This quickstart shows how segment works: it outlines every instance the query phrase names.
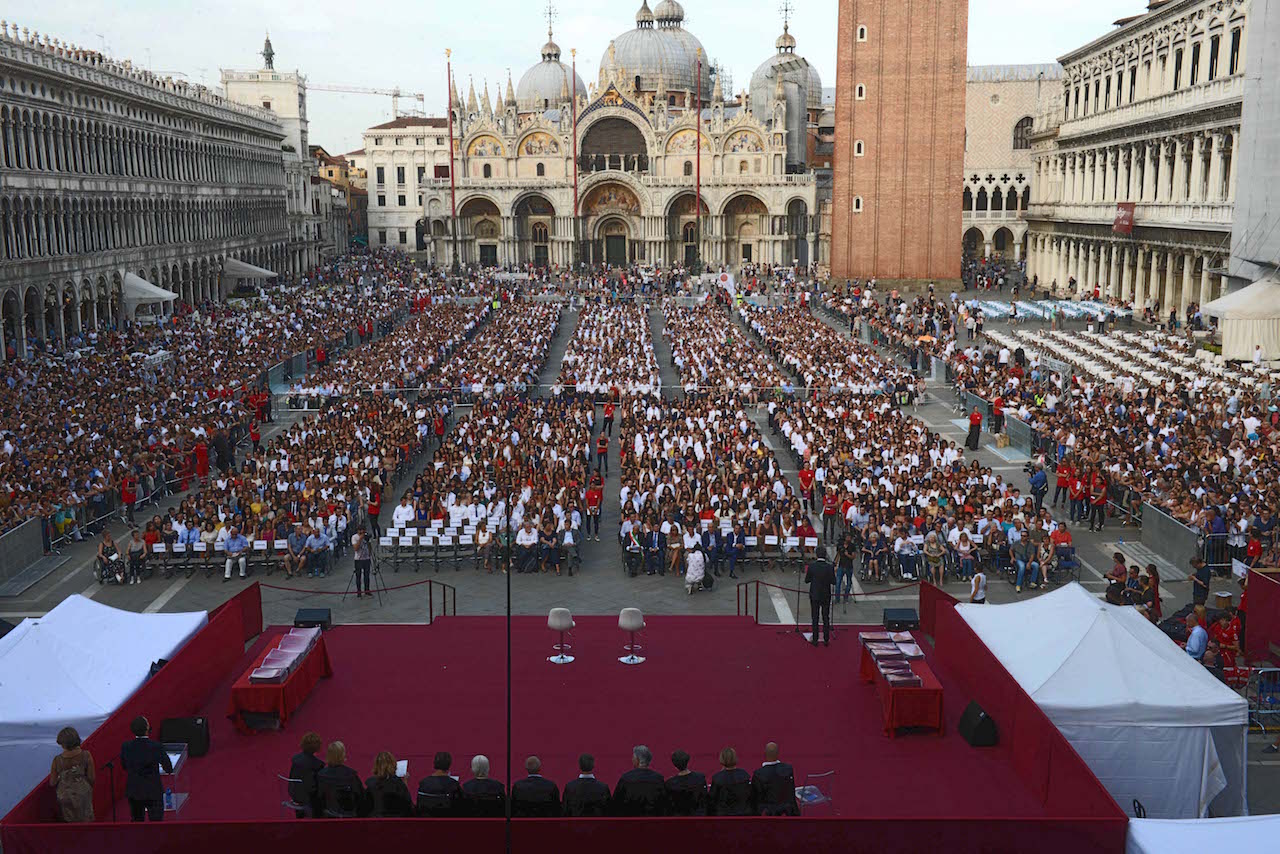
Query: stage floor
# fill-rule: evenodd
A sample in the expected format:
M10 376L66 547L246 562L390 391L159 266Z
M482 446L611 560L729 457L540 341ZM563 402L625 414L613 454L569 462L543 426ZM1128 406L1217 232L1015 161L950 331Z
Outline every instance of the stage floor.
M513 770L522 778L524 757L536 753L543 761L543 774L561 785L577 773L577 754L593 753L598 777L612 785L631 764L631 746L646 743L655 755L654 767L666 776L674 773L668 757L678 747L692 754L691 767L712 776L720 748L733 745L744 769L758 768L766 741L775 740L802 785L808 775L834 773L819 780L834 801L822 814L856 817L1040 817L1046 814L1002 756L968 747L955 728L966 701L943 671L947 734L907 733L890 740L882 733L881 708L873 686L859 682L856 630L840 630L830 648L812 648L797 635L736 617L656 617L647 618L645 664L629 667L618 662L625 638L613 617L579 617L573 643L577 661L560 667L547 662L555 637L542 618L518 617L513 620ZM325 635L335 676L321 682L283 730L246 736L236 732L226 715L231 684L282 628L267 629L202 709L211 721L211 751L188 762L191 798L176 819L280 819L284 791L275 775L285 773L305 731L347 744L350 765L365 778L381 749L409 762L409 789L428 773L436 750L452 752L455 773L467 780L473 754L490 756L493 777L505 780L505 631L502 617L450 617L429 626L341 625Z

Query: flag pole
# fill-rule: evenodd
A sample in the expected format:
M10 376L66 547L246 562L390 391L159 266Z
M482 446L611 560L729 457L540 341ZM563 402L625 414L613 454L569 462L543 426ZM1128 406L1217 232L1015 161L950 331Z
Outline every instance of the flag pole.
M572 64L571 100L573 140L572 144L573 164L573 242L572 259L575 268L579 258L580 246L579 201L578 166L578 132L576 106L577 93L576 88L576 48L571 48Z
M447 103L448 122L449 170L451 200L452 269L456 276L459 268L457 221L456 190L454 153L453 92L451 73L451 49L446 49Z

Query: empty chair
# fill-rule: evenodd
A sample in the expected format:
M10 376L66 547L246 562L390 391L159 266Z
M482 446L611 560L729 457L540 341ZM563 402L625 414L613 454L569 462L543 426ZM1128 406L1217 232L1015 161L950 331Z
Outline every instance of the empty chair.
M303 783L302 779L292 778L278 773L277 778L284 785L285 796L281 803L282 810L293 813L298 817L304 817L310 808L310 804L302 803L295 801L292 792L296 789L301 789Z
M547 660L553 663L558 664L566 664L573 661L574 657L565 653L571 646L566 644L564 640L565 633L570 631L576 626L568 608L554 608L549 611L548 628L559 633L559 642L552 647L558 652Z
M642 648L635 643L635 634L644 629L646 625L641 611L636 608L625 608L620 611L619 622L619 629L629 633L630 641L624 648L629 653L618 660L624 664L633 665L642 663L645 659L635 654Z

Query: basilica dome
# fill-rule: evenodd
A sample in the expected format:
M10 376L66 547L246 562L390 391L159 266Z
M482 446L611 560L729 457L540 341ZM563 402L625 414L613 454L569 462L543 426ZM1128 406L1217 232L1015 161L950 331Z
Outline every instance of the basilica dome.
M612 47L612 64L625 71L629 83L639 77L639 91L652 92L664 87L668 92L696 91L695 75L698 52L702 52L701 90L704 100L710 97L712 86L710 60L698 39L683 27L684 9L676 0L663 0L650 11L648 0L644 0L636 16L636 27L615 37ZM611 62L607 56L602 65ZM664 86L658 86L661 77Z
M783 34L774 42L777 52L759 66L752 75L750 87L751 109L759 116L768 116L775 94L777 77L781 76L785 84L792 84L804 94L804 109L812 111L822 111L822 84L818 70L804 58L796 54L796 40L789 32L789 26L784 26Z
M541 49L542 61L530 68L521 78L516 90L517 110L521 113L539 113L559 107L569 90L571 77L575 78L577 93L584 97L587 91L581 76L574 77L571 66L560 62L561 50L552 38L552 33L548 30L548 41Z

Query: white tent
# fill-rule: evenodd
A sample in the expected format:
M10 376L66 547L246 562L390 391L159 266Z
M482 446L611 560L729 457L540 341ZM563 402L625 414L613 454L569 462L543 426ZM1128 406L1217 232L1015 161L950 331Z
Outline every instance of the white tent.
M1261 345L1264 358L1269 360L1280 359L1280 280L1269 278L1255 282L1240 290L1226 294L1202 307L1203 313L1220 319L1223 344L1223 357L1229 360L1250 360L1256 346Z
M170 657L207 623L206 613L142 614L116 609L73 594L42 618L26 619L0 641L0 783L0 816L5 814L48 774L50 762L57 752L56 733L65 726L74 726L84 740L146 681L152 661Z
M269 270L232 258L226 258L223 262L223 273L230 277L243 279L276 278L277 274Z
M1273 850L1280 838L1280 815L1267 815L1189 820L1131 819L1127 831L1126 854L1170 854L1174 852L1195 852L1199 854L1209 851L1240 852Z
M178 299L177 294L159 287L132 273L126 272L123 281L123 301L127 317L133 318L139 305L162 304L169 303L172 310L172 303Z
M1126 813L1136 798L1152 818L1201 818L1212 808L1216 816L1246 814L1245 777L1246 702L1196 662L1133 608L1109 605L1075 583L1039 597L1005 605L959 605L956 610L1071 743Z

